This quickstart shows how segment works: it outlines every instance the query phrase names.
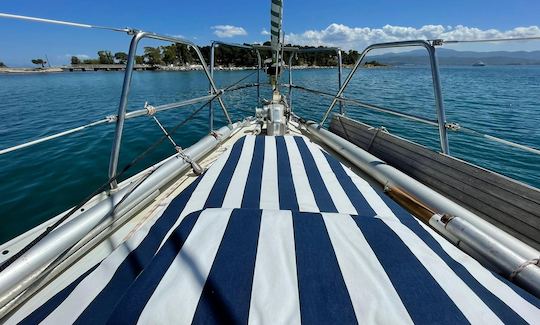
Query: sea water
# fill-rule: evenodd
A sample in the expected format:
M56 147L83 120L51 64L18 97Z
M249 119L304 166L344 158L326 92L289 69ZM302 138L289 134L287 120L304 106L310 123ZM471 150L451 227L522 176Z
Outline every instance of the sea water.
M96 127L71 135L0 156L0 244L76 204L106 181L115 123ZM68 72L46 74L0 75L0 149L8 147L92 122L117 113L123 78L123 72ZM447 120L484 133L540 149L540 66L446 67L442 66L441 74ZM346 97L435 120L436 114L430 70L423 66L361 69L352 80L346 92ZM536 187L540 187L540 156L462 132L449 132L451 155ZM145 103L156 105L179 101L208 94L208 83L202 71L185 72L135 72L129 97L129 110L142 109ZM435 127L346 104L346 115L377 127L385 126L388 131L439 151L438 131ZM126 121L122 143L120 169L164 135L153 119L146 116ZM336 69L293 70L293 84L334 93L339 86ZM294 89L292 94L293 110L300 116L319 121L330 103L330 98ZM257 103L256 88L248 88L225 95L223 99L234 120L253 114ZM188 147L207 133L209 108L205 108L172 136L181 147ZM166 140L127 173L126 177L175 153L173 146ZM249 75L242 83L256 83L256 72L246 71L216 71L216 82L221 89ZM171 129L202 104L161 112L158 117L165 127ZM224 117L218 104L214 103L216 125L223 125ZM262 97L270 98L267 84L261 91ZM281 81L288 82L288 74L284 73ZM261 83L269 80L261 73ZM350 70L344 69L344 77Z

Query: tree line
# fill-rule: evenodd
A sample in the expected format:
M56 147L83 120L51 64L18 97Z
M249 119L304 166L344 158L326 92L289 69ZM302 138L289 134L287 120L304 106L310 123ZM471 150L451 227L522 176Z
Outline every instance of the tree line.
M144 47L143 55L137 55L135 59L136 64L163 65L176 65L199 64L198 56L194 49L183 44L171 44L171 45L155 47ZM220 46L216 48L215 57L216 65L232 67L253 66L257 66L257 54L253 51L240 48L225 46ZM296 65L319 66L337 66L337 58L334 52L315 52L297 53L295 58L292 63ZM98 57L89 59L81 59L75 56L71 56L71 64L126 64L128 57L127 53L123 52L117 52L113 54L111 51L102 50L97 52ZM348 52L342 51L342 62L346 65L354 64L359 55L358 51L354 50L349 50ZM209 62L211 46L203 46L200 50L206 62ZM261 50L261 55L263 58L271 56L270 50ZM285 61L288 62L290 53L285 52ZM302 49L313 48L306 46L294 46ZM271 43L267 42L263 45L268 45ZM323 45L318 48L325 48Z

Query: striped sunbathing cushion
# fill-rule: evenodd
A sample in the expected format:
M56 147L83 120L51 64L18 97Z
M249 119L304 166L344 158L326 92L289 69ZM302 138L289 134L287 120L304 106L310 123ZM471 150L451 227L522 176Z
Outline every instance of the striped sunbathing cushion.
M98 265L34 310L20 309L9 321L60 323L169 323L235 322L246 323L353 323L357 322L412 323L468 323L534 322L540 319L539 300L487 270L421 223L392 201L304 137L278 137L246 136L235 143L208 171L173 200L166 209Z

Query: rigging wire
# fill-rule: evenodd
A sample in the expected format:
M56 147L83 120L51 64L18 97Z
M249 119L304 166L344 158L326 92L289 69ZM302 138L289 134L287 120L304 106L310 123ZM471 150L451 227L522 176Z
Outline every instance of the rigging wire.
M118 174L110 178L98 188L86 197L66 214L54 223L23 248L0 265L0 273L15 261L59 226L81 208L90 200L95 196L109 188L109 187L112 182L117 180L127 172L131 168L138 163L161 144L168 136L163 135L144 151L127 164L124 167ZM192 112L189 116L174 127L168 134L172 134L189 121L199 112L207 106L213 100L218 97L217 93L216 96ZM136 189L134 187L114 206L112 212ZM147 178L152 173L148 173L143 180ZM135 187L139 187L138 183Z
M185 119L178 124L170 131L166 134L162 136L145 150L126 165L124 167L118 174L110 178L103 184L85 198L67 213L54 223L28 244L0 265L0 273L15 261L44 238L86 204L87 202L100 193L108 189L112 182L117 180L127 172L131 168L138 163L161 144L166 139L177 131L181 127L191 120L194 116L211 103L215 99L221 95L221 92L216 94L212 98L195 110ZM152 174L154 170L152 170L143 177L112 209L111 213L113 213L120 204L146 179ZM223 92L229 90L257 72L257 71L251 73L225 88Z
M53 24L65 25L74 27L87 28L97 29L108 30L119 32L125 32L129 33L133 30L129 28L119 28L103 26L86 24L57 20L27 16L10 14L6 13L0 13L0 18L5 18L22 20L38 22Z
M469 127L465 127L457 123L447 123L446 128L453 131L466 133L484 138L496 142L526 151L533 154L540 155L540 149L518 143L480 132ZM398 112L398 111L369 104L354 99L338 98L338 101L340 101L380 112L386 113L433 126L438 126L437 121L431 120L418 116L406 113ZM285 85L287 86L302 90L327 96L335 97L335 94L330 93L295 85Z
M61 137L85 130L85 129L96 126L109 123L114 122L117 117L113 115L103 119L84 125L77 127L41 138L17 145L3 149L0 149L0 155L6 154L15 151L38 144ZM230 91L234 91L245 88L254 87L258 85L256 83L244 85L236 87L239 83L243 81L257 72L257 70L231 85L221 91L221 92ZM189 104L189 100L184 102L161 105L155 107L158 111L185 106L185 105ZM135 117L147 115L148 114L131 116L129 115L135 112L131 112L127 114L126 119L131 117ZM179 106L180 103L183 106ZM222 93L217 93L220 95ZM202 99L202 97L198 99Z

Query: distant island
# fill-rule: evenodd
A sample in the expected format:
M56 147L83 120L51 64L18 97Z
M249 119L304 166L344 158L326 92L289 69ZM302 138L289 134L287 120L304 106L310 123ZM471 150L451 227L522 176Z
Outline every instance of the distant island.
M135 57L136 64L144 64L152 66L179 66L196 65L200 64L195 51L182 44L172 44L167 46L153 47L144 47L144 53ZM257 57L255 52L239 48L223 46L219 46L216 50L215 61L216 66L229 67L251 67L257 65ZM294 61L295 65L300 66L317 66L321 67L332 66L337 66L337 59L333 53L329 52L310 52L306 53L299 53ZM97 58L83 59L73 56L71 58L71 65L92 64L125 64L128 57L127 53L123 52L112 53L111 51L103 50L97 52ZM346 65L354 64L359 55L355 49L342 53L342 62ZM204 46L199 48L206 62L209 62L210 56L211 46ZM315 48L306 46L286 45L301 48ZM269 50L260 50L264 54L270 55ZM285 53L285 61L288 62L288 58L289 53ZM271 45L267 41L264 45ZM322 46L318 48L326 48Z
M505 65L540 65L540 51L495 51L487 52L459 51L446 48L437 48L437 57L440 65L450 65L471 66L477 62L481 62L488 66ZM371 56L370 59L394 66L405 65L428 65L429 62L426 51L422 49L404 52L392 53L387 53L380 55Z
M151 47L144 47L141 55L136 55L136 70L163 70L174 71L197 70L202 68L194 50L183 44L172 44L167 46ZM480 61L489 66L498 65L540 65L540 51L522 51L516 52L504 51L484 52L460 51L444 48L437 48L437 54L440 65L454 65L471 66ZM103 70L110 71L123 70L129 56L124 52L113 53L107 50L99 50L95 58L82 58L75 56L71 57L70 65L59 67L46 67L47 61L40 58L28 60L37 67L33 68L10 68L0 61L0 72L15 73L30 73L70 71L94 71ZM370 68L407 65L428 65L429 61L425 50L420 49L403 52L395 52L378 55L368 55L363 67ZM216 57L215 67L219 70L227 70L250 69L257 65L256 52L239 48L220 46L216 48ZM297 53L293 68L314 68L335 67L338 63L335 54L330 51L311 52ZM352 66L360 55L357 50L342 51L342 62L344 66ZM204 46L199 48L207 63L209 63L211 46ZM267 57L270 55L269 50L261 50L262 55ZM313 48L315 47L302 46L287 44L302 49ZM290 53L285 52L285 62L288 62ZM316 48L325 48L323 45ZM267 41L264 45L270 45Z
M373 61L368 61L364 63L364 67L369 68L383 67L387 67L390 65L382 63L375 60L371 60Z

